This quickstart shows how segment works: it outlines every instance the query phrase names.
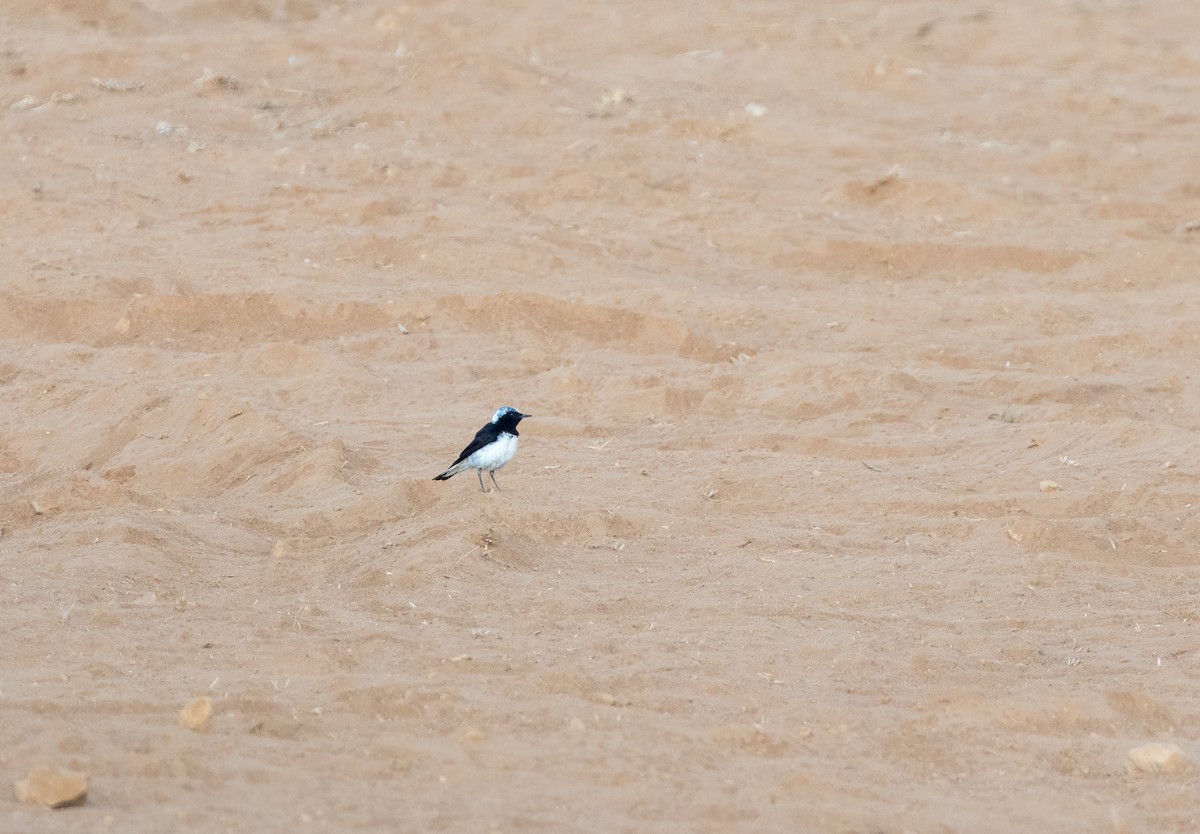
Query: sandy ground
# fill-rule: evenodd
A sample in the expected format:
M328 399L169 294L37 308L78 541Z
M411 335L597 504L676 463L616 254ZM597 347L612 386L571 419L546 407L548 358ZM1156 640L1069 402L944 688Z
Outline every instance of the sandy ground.
M1200 5L1188 2L686 2L324 3L285 0L7 0L0 11L0 624L6 633L0 692L0 832L325 831L576 832L1170 832L1199 830L1200 406ZM534 412L498 492L482 494L473 475L431 482L500 404ZM42 764L88 773L87 804L58 812L16 802L7 786ZM1170 773L1127 773L1127 751L1150 740L1177 743L1193 765ZM205 694L216 710L207 733L180 726L179 708Z

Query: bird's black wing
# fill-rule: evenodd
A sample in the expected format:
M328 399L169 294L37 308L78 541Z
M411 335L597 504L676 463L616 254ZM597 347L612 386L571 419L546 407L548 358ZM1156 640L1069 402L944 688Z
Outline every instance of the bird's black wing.
M464 460L472 454L495 440L498 435L496 427L490 423L479 430L472 441L461 453L451 466L456 465Z

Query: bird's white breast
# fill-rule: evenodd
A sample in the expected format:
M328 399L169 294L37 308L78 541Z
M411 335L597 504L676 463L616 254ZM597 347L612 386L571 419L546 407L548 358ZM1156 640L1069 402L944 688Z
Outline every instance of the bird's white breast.
M495 441L480 449L471 455L470 460L472 467L486 470L493 471L503 466L513 458L517 448L518 438L512 434L501 433Z

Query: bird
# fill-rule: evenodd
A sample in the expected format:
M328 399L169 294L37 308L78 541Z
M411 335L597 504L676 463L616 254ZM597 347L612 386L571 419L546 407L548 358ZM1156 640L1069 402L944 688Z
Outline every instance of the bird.
M484 425L449 468L432 479L446 480L467 469L477 470L481 491L487 492L482 479L482 471L488 471L496 489L501 490L493 473L510 461L515 454L518 443L517 423L534 415L524 414L509 405L497 409L488 425Z

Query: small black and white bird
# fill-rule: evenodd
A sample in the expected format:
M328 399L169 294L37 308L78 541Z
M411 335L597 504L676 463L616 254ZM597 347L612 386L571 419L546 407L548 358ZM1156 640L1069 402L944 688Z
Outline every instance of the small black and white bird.
M467 469L477 469L481 490L486 491L482 479L482 471L488 471L496 489L500 489L493 473L509 462L517 451L518 439L517 424L523 419L534 415L523 414L514 408L506 406L497 410L489 423L479 430L469 445L465 448L451 467L432 480L446 480Z

